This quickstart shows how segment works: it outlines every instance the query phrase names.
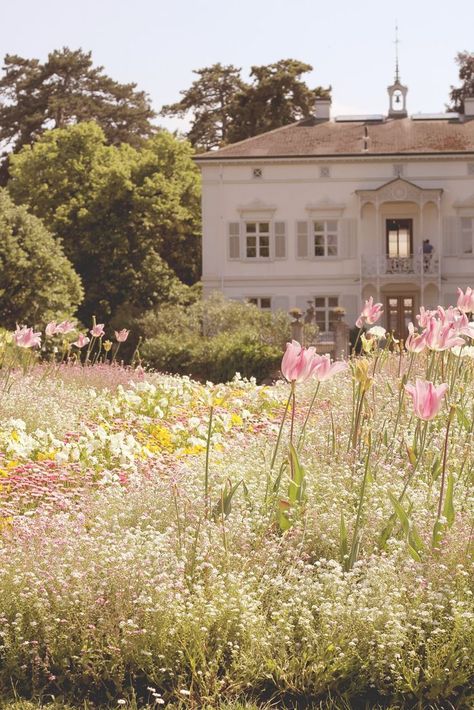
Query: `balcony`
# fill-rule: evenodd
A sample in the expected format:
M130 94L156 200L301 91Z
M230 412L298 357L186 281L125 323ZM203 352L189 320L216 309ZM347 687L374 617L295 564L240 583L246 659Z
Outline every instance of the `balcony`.
M420 254L407 257L371 256L361 256L361 273L364 278L369 277L382 277L388 279L394 277L398 278L419 276L421 280L428 279L438 278L440 274L440 263L439 258L435 255Z

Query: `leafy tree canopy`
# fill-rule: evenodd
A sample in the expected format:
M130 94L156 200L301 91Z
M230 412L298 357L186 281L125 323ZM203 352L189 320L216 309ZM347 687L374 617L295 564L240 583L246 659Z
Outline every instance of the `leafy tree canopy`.
M451 86L449 110L453 111L464 112L464 98L474 96L474 54L467 51L457 53L455 60L459 67L459 78L462 82L461 87L455 87Z
M269 65L253 66L250 73L251 83L245 83L240 76L240 70L233 66L213 65L195 72L199 77L188 90L181 92L183 98L177 103L162 108L162 114L182 117L191 114L191 127L187 135L191 143L199 149L208 150L230 142L235 142L309 117L312 113L316 97L330 96L330 88L325 89L321 87L310 89L301 77L312 69L311 65L292 59L285 59Z
M128 308L140 312L171 298L180 284L177 274L190 282L194 280L199 269L199 176L191 158L192 148L163 130L145 143L141 151L125 144L114 146L108 145L103 131L97 124L90 122L46 132L33 146L26 146L11 159L11 176L9 190L16 202L27 205L63 243L65 252L82 278L85 289L85 300L79 312L81 318L88 321L93 313L102 318L111 319L118 309Z
M39 326L54 318L61 319L72 315L83 298L83 292L80 280L58 242L37 217L30 215L24 207L15 206L5 190L0 189L0 322L3 327L14 328L17 323Z
M100 66L94 68L90 52L65 48L49 53L47 60L43 64L37 59L24 58L17 55L6 55L3 68L3 75L0 81L0 142L17 152L24 144L30 144L48 129L61 128L83 121L95 120L103 129L108 142L115 145L124 142L136 145L144 138L150 136L154 130L150 120L155 116L146 93L136 90L136 84L121 84L108 77Z
M179 102L162 107L161 115L176 116L182 118L192 112L193 118L191 127L186 137L194 146L198 146L208 149L214 148L228 141L228 134L232 121L232 114L230 107L237 93L247 88L240 75L241 70L232 65L224 66L218 63L211 66L193 71L198 77L187 90L181 92L182 98Z

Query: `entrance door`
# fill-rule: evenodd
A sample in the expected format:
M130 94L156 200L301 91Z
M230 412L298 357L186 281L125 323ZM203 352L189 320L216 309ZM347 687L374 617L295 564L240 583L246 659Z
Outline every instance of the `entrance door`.
M389 258L408 258L413 255L413 219L386 219L386 253Z
M396 338L406 339L408 335L408 323L414 321L414 296L387 296L386 301L387 327L387 331L393 331Z

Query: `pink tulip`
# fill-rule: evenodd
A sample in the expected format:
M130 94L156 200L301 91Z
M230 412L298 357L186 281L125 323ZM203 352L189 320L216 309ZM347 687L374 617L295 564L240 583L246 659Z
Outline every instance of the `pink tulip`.
M330 356L326 355L320 356L316 354L314 357L315 365L313 368L313 376L320 382L322 382L330 379L337 374L347 369L347 363L343 362L335 362L331 363Z
M16 330L14 334L14 341L17 346L24 348L41 347L41 333L39 332L34 333L33 328L29 328L25 326L17 326Z
M457 306L459 310L465 313L470 313L474 312L474 292L471 287L467 287L465 294L460 287L457 290L458 295Z
M408 384L404 386L408 394L412 397L415 415L425 421L431 420L439 413L442 403L443 398L448 388L447 384L442 384L437 387L431 382L417 379L415 385Z
M426 345L425 337L425 333L419 333L415 332L414 324L410 322L408 325L409 334L405 342L405 346L407 351L415 353L421 352L425 349Z
M79 333L77 340L72 344L76 346L76 347L81 348L82 348L87 345L90 341L90 339L85 335L81 333Z
M365 303L364 307L359 317L356 322L356 327L361 328L366 325L373 325L379 320L383 313L383 308L381 303L373 304L373 297L370 297Z
M281 372L287 381L299 383L306 381L311 375L315 367L315 348L311 347L307 349L301 346L297 341L293 340L291 343L287 343L286 350L281 362Z
M93 337L98 338L102 337L105 333L104 326L104 324L97 324L92 327L89 332Z
M452 347L465 344L464 340L456 334L456 331L452 323L444 325L436 317L432 316L429 321L424 333L426 345L430 350L441 351L449 349Z
M422 306L420 309L420 313L416 317L418 323L421 328L426 328L431 318L435 315L436 311L427 310Z
M51 321L53 322L48 323L45 329L45 332L46 336L50 337L55 335L58 331L57 330L57 324L55 321Z
M126 341L129 335L130 330L125 329L123 329L119 331L115 331L115 335L117 342L121 343Z
M66 334L74 331L76 329L75 328L74 324L66 320L57 325L56 329L56 333Z

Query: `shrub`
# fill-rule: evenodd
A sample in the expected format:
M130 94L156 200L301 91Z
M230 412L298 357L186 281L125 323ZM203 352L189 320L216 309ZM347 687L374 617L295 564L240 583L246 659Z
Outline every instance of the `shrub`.
M47 230L39 219L29 214L25 208L15 206L5 191L0 190L0 321L4 327L14 328L16 323L43 324L55 318L62 319L72 315L83 298L83 291L79 277L64 254L61 246Z

